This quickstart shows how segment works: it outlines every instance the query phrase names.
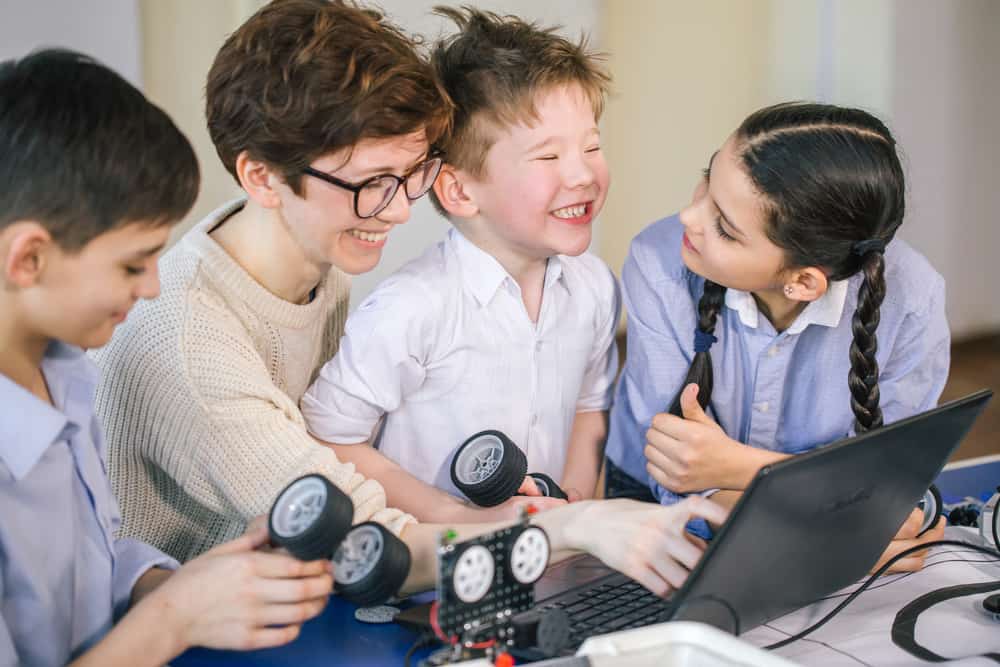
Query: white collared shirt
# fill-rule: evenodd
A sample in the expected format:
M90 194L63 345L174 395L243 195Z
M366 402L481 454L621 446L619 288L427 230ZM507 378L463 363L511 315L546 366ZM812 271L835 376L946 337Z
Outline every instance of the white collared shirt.
M381 417L386 416L376 443L382 453L421 480L459 496L449 477L452 454L471 435L487 428L503 431L526 453L530 472L543 472L561 481L575 413L609 409L618 358L614 338L621 307L617 283L609 268L593 255L550 257L544 280L542 304L536 324L529 319L518 285L495 259L452 228L446 238L384 281L350 316L337 355L325 365L300 404L310 432L324 441L348 444L369 441Z
M817 299L809 303L786 330L789 335L799 334L811 324L829 327L836 327L840 321L846 300L848 284L847 280L829 281L827 290ZM744 325L757 329L759 319L759 309L751 293L730 288L725 292L725 305L736 312Z

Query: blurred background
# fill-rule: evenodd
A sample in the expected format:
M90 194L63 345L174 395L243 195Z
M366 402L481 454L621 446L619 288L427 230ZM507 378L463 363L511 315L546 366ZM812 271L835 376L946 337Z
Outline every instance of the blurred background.
M749 112L767 104L792 99L809 99L863 107L884 118L899 140L908 179L907 216L899 234L929 258L948 283L948 316L954 340L952 372L944 398L952 398L986 385L1000 390L1000 297L991 268L1000 250L1000 179L995 164L1000 155L1000 1L986 0L478 0L468 4L557 26L572 39L586 33L594 47L606 53L615 84L602 124L602 143L611 167L613 188L596 226L592 250L619 273L631 239L648 224L684 206L708 157ZM216 158L203 121L203 86L210 63L226 35L263 4L261 0L0 0L0 59L19 56L42 46L66 46L94 55L126 76L169 113L195 145L203 172L202 192L189 220L174 235L240 191ZM443 235L448 225L422 200L407 225L394 231L378 270L355 279L351 302L356 303L386 276ZM451 28L430 12L439 0L384 0L373 2L404 28L432 40ZM957 458L1000 453L1000 398L962 446Z

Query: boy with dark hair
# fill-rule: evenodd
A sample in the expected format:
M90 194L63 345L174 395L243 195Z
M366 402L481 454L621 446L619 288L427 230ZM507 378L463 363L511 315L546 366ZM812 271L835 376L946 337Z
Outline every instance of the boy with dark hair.
M445 240L386 280L350 317L338 355L327 364L301 402L310 431L387 488L389 502L429 521L459 520L467 512L450 477L450 462L460 444L479 430L496 429L506 433L527 455L529 471L549 474L575 499L593 497L600 466L617 358L614 337L620 309L616 280L604 262L586 252L591 240L591 224L604 203L610 181L597 126L610 78L583 42L577 44L518 18L474 10L438 9L457 24L460 31L437 46L431 62L455 107L451 131L438 142L447 161L432 190L435 204L455 225ZM374 429L384 417L376 448L369 446ZM521 491L537 492L528 477Z
M326 563L300 563L288 556L255 552L267 539L266 530L256 530L172 574L178 563L146 544L115 536L120 516L105 473L105 446L92 401L97 375L81 349L104 345L137 300L154 298L160 290L156 262L172 225L188 212L198 191L199 171L191 146L166 115L121 77L87 57L67 51L44 51L0 64L0 300L0 538L0 663L32 665L160 665L194 644L232 648L276 645L292 640L301 622L321 611L332 584Z

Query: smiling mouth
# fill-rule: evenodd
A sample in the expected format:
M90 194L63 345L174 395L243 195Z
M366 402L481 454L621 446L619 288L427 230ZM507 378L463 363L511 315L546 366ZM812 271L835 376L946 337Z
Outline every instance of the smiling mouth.
M568 220L576 220L584 217L588 215L591 209L592 202L587 202L579 203L557 209L550 212L551 215L559 219Z
M352 229L347 231L348 233L358 239L369 242L378 242L383 240L388 236L388 231L384 232L368 232L360 230Z
M684 233L683 238L683 245L692 252L696 254L700 254L700 252L694 247L686 233Z

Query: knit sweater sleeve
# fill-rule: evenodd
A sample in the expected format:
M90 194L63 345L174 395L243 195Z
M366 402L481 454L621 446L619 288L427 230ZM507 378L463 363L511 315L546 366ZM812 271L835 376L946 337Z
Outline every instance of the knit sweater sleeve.
M170 444L179 455L160 462L188 494L214 511L246 520L268 512L275 497L291 480L308 473L322 473L352 498L355 509L354 521L377 520L398 534L414 518L398 510L387 508L384 488L376 481L362 477L352 464L339 461L332 449L317 442L307 432L301 414L293 401L271 381L271 376L240 319L212 294L196 291L189 294L188 314L180 342L183 384L190 393L189 414L177 416L198 425L189 436Z

